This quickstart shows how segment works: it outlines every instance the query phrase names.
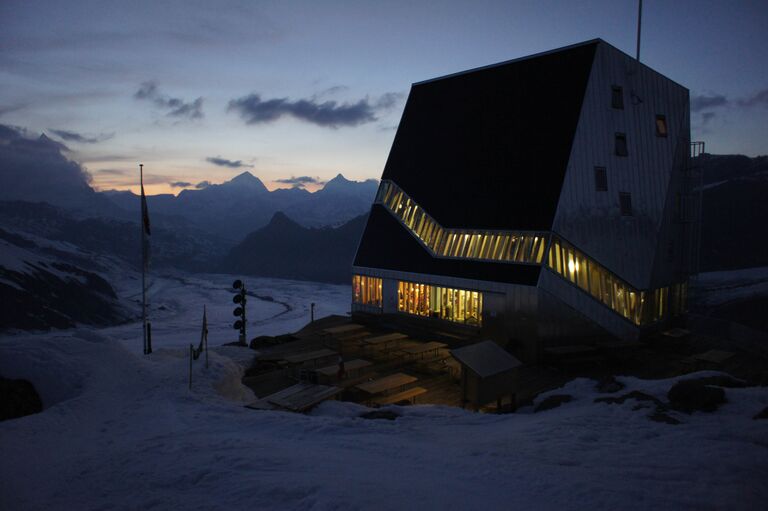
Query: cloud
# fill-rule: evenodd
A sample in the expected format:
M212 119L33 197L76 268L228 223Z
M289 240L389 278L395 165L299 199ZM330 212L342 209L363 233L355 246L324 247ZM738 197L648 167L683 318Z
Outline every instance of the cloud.
M723 95L715 94L713 95L701 95L693 96L690 101L690 108L692 112L697 112L705 109L726 106L730 101Z
M200 182L193 186L197 189L203 189L208 187L211 186L212 182L211 184L210 181L205 180Z
M127 173L125 170L117 169L100 169L95 172L99 174L110 175L124 175Z
M318 177L304 176L299 176L297 177L293 176L289 178L285 178L274 180L278 183L289 184L296 188L302 188L309 184L321 185L326 183Z
M701 117L702 119L702 126L705 126L711 122L715 118L716 114L715 112L703 112Z
M90 137L71 131L64 130L50 129L51 132L63 140L69 142L83 143L92 144L108 140L114 137L114 133L104 134L100 134L94 137Z
M335 85L337 86L332 86L322 90L315 95L316 99L318 97L332 96L340 93L349 90L349 86L339 85Z
M53 140L45 135L35 136L23 129L0 124L0 200L16 200L43 201L62 206L81 206L94 195L90 183L93 177L77 163L68 159L65 154L68 150L64 144Z
M287 98L279 98L263 100L260 95L255 93L229 101L228 111L236 111L247 124L261 124L273 122L285 116L290 116L302 121L325 127L336 128L344 126L355 126L377 121L376 111L392 108L399 97L398 93L386 93L376 101L371 102L368 98L362 99L355 103L340 103L331 100L325 101L319 101L316 96L306 99L291 100Z
M191 102L186 102L179 98L174 98L166 95L160 92L156 82L152 81L148 81L142 83L138 91L134 94L134 98L138 100L146 100L151 102L160 109L168 111L165 114L170 117L193 119L198 119L203 117L202 105L204 99L200 97Z
M215 157L207 157L206 161L215 165L220 166L231 168L235 168L252 167L252 165L243 164L241 160L234 161L217 156Z
M24 109L28 105L24 104L17 104L19 105L1 106L0 107L0 116L20 110Z
M392 108L404 98L404 94L402 93L389 92L382 95L377 102L377 107L380 109L388 109Z
M191 187L192 183L184 181L175 181L169 183L171 187L176 188L184 188Z
M744 107L763 106L768 106L768 88L759 91L750 97L738 101L739 105Z
M119 162L123 161L128 162L136 162L136 167L138 170L138 160L136 155L112 154L108 154L90 153L79 155L79 161L82 163L105 162Z

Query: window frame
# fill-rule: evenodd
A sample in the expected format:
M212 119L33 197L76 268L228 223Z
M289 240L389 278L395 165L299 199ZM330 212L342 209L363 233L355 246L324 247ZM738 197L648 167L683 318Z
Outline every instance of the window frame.
M595 183L595 191L600 192L608 192L608 187L607 168L604 166L594 166L593 168Z
M657 114L655 118L655 127L656 137L663 138L667 138L669 132L667 120L665 114ZM660 121L663 125L663 131L659 129L660 127Z
M614 141L614 155L621 157L627 157L629 156L627 136L626 133L620 132L615 132ZM623 145L619 145L621 140Z
M619 85L611 85L611 108L619 110L624 110L624 102L623 87Z
M630 192L622 192L618 192L619 200L619 207L621 216L634 216L633 212L632 201Z

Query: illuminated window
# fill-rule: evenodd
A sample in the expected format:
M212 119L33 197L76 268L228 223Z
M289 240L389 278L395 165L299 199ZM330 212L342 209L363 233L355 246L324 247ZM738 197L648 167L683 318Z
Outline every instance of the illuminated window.
M468 259L480 259L519 263L538 264L542 262L548 237L547 233L514 234L490 231L469 231L443 228L411 198L390 181L382 181L376 200L384 206L408 228L426 247L435 256Z
M608 191L607 175L606 167L594 167L595 183L596 191Z
M474 326L482 326L482 293L477 291L448 288L404 281L399 281L398 286L398 311L404 313L456 322Z
M633 288L606 269L573 247L554 236L546 259L548 267L554 272L583 290L618 314L638 325L648 324L685 311L687 302L687 282L649 291L640 291Z
M656 137L667 137L668 133L666 119L664 115L656 115Z
M612 88L611 104L612 108L617 109L623 109L624 107L623 94L623 90L621 86L614 85Z
M622 216L632 216L633 214L632 209L631 194L626 192L619 192L620 211Z
M353 303L363 305L372 306L382 308L382 279L363 275L353 275L352 281L353 297Z
M626 134L622 133L615 133L615 154L618 156L628 156L628 148L627 143Z

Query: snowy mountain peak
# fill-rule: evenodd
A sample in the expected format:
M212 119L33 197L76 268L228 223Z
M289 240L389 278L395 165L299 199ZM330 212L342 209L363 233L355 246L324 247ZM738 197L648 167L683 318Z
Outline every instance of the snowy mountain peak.
M319 191L321 192L333 194L354 195L370 195L375 194L375 191L378 185L376 180L356 181L349 180L339 173L336 177L328 181L324 187Z
M260 179L247 170L226 182L222 185L235 185L239 187L246 187L251 190L267 192L268 190Z
M347 179L340 173L332 179L327 182L323 188L324 190L335 189L339 189L348 187L354 184L354 182Z

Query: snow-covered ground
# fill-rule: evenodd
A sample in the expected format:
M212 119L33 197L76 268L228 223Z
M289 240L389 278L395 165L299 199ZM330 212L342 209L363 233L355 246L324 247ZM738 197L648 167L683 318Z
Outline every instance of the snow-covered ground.
M722 271L703 273L698 276L695 290L697 299L703 305L708 306L717 305L733 301L748 299L764 296L768 296L768 267L757 267L737 270Z
M765 509L768 496L768 421L751 419L768 404L767 388L726 389L728 403L712 414L675 415L683 424L671 425L649 421L650 408L633 409L638 403L630 399L622 405L594 403L594 382L580 379L555 392L572 394L576 399L556 409L534 414L529 407L509 416L482 415L444 407L420 406L398 409L404 416L394 421L361 419L359 405L329 402L308 415L249 410L241 406L254 396L240 384L241 367L234 362L253 352L233 347L212 348L209 368L195 361L193 391L187 391L187 345L198 341L203 302L208 306L211 346L234 340L230 275L187 276L179 275L158 279L152 289L155 353L141 356L141 329L137 323L102 330L81 329L43 334L19 334L0 337L0 375L31 380L40 392L46 409L42 413L0 423L0 509L451 509ZM345 313L349 304L349 287L249 278L248 290L276 301L249 301L250 335L290 332L307 322L309 302L318 302L318 314ZM618 378L631 390L639 389L663 399L672 382ZM136 275L126 275L119 287L124 297L132 294Z
M232 314L236 305L231 301L234 295L233 282L238 277L224 274L210 274L164 273L159 276L153 276L148 294L152 327L153 349L198 345L204 306L206 307L209 332L209 345L213 346L237 341L239 332L232 327L236 319ZM310 320L310 305L315 302L315 318L336 314L342 315L350 313L351 291L349 286L265 278L243 278L248 295L246 309L248 323L247 334L249 339L261 335L274 335L293 332L305 326ZM123 302L132 303L135 315L139 316L141 295L140 274L127 272L115 281ZM128 349L140 354L143 350L140 322L102 330L105 334L122 341Z

